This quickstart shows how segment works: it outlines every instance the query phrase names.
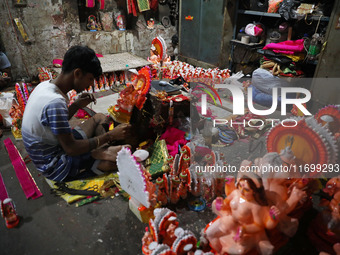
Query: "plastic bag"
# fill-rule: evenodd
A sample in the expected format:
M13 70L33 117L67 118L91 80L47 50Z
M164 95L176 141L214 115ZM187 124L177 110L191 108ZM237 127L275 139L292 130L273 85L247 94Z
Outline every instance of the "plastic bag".
M14 98L14 97L13 93L0 93L0 115L2 116L3 120L3 125L6 127L10 127L12 124L12 119L9 115L9 110L10 110L12 106L12 102Z
M280 4L283 0L269 0L268 13L277 13L279 8Z
M253 36L261 36L263 34L263 30L261 25L259 24L255 24L251 23L247 25L245 29L246 34Z
M292 19L297 17L296 16L295 12L293 8L295 4L294 1L295 0L283 0L281 3L278 11L281 16L282 17L286 20Z

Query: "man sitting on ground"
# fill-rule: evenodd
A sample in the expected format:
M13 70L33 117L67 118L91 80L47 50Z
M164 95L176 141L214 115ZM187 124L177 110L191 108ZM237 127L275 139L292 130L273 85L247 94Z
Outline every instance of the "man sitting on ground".
M56 181L68 181L74 179L112 171L116 169L116 161L117 153L123 146L110 146L106 143L127 138L130 134L130 124L119 125L107 133L103 125L108 124L104 114L97 114L73 129L70 126L69 121L76 111L92 102L96 102L93 94L84 93L72 104L68 106L67 92L73 89L80 93L94 83L94 78L102 74L102 69L99 61L93 50L87 47L75 46L67 51L64 57L61 74L54 80L45 81L39 84L31 94L25 109L22 125L22 136L25 147L35 166L47 178Z

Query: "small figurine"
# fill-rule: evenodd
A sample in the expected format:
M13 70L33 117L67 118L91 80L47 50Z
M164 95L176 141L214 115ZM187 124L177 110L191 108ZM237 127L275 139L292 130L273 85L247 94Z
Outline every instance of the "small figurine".
M168 193L167 186L168 186L167 182L167 178L166 174L163 174L163 178L159 177L156 179L157 193L157 202L160 202L162 206L165 206L168 202Z
M113 88L115 84L116 76L115 78L115 73L111 73L109 77L109 84L110 88Z
M178 176L174 176L176 177L172 177L170 187L171 185L170 196L170 200L172 204L176 204L179 201L180 197L178 190L178 188L180 184L180 178L179 180Z
M91 31L100 31L102 30L101 26L99 22L97 22L96 17L94 15L90 15L88 18L87 29L89 29Z
M11 109L9 111L9 115L12 119L12 132L15 138L21 138L21 130L22 120L23 116L22 109L19 105L13 102Z
M150 49L150 58L149 56L148 61L154 63L152 64L156 64L156 65L160 63L160 58L157 51L155 46L153 44Z
M340 221L340 175L339 177L335 177L330 179L327 183L325 188L323 191L331 196L332 196L332 198L328 205L331 212L331 219L328 224L328 232L330 235L334 234L332 230L333 230L334 226L335 226L339 225Z
M209 207L211 204L211 203L216 196L215 195L214 179L210 173L205 173L203 174L202 183L202 195Z
M147 28L150 29L154 29L154 25L155 23L153 18L150 18L147 22Z
M116 24L118 29L122 31L126 30L125 17L124 15L120 14L118 16L117 14L116 20Z
M308 230L308 235L313 244L318 250L332 254L338 254L340 250L340 192L340 176L329 179L323 191L330 196L330 201L323 201L322 205L327 207L319 213L316 218L312 221Z
M19 223L19 217L18 217L14 208L12 205L12 201L13 202L11 198L7 198L2 201L1 202L1 213L3 218L5 219L7 229L8 228L12 228L16 227Z
M13 103L11 108L9 112L9 114L12 119L12 125L17 129L21 129L21 124L23 116L22 109L21 111L20 106L15 103Z
M167 159L167 162L171 168L173 165L174 159L172 155L169 155Z
M130 119L132 112L133 107L136 106L140 110L141 110L146 100L146 95L148 92L151 85L151 80L150 69L148 66L139 70L136 78L131 82L133 83L127 84L126 88L120 92L119 97L115 106L109 108L108 111L115 121L122 123L128 123ZM124 82L125 78L124 73L119 74L120 84Z
M105 87L104 75L101 75L98 80L98 85L99 91L104 91L105 90L104 86Z
M149 231L147 226L145 229L145 233L142 239L142 250L143 254L148 255L152 253L152 251L150 249L150 244L154 242L152 234Z
M216 196L222 196L224 193L225 184L225 180L222 175L221 173L214 173L216 174L215 179L215 184L214 182L215 188L215 192Z
M260 254L272 254L274 246L269 242L264 229L272 229L277 225L280 213L278 209L274 206L268 208L263 186L262 181L255 173L248 172L241 175L237 182L236 189L229 194L224 200L220 197L216 198L212 205L212 209L219 217L207 225L206 230L206 236L212 248L219 254L244 254L256 248Z
M175 231L178 226L178 222L176 217L171 217L167 220L169 221L168 225L165 230L165 234L163 236L163 243L169 245L171 247L176 238Z
M180 178L181 182L178 188L178 192L179 196L183 199L185 199L187 198L187 194L189 190L188 179L188 175L186 171L182 171L180 174Z
M298 226L298 220L287 216L289 214L296 210L299 203L302 204L307 201L307 194L304 190L309 180L301 178L301 177L292 171L285 173L283 172L273 173L269 176L266 176L264 183L266 194L269 204L277 206L281 212L280 221L277 228L283 233L290 237L291 237L296 233ZM266 154L262 159L258 159L256 164L263 167L268 166L274 167L283 165L289 167L290 169L294 169L295 163L295 158L290 147L286 147L280 154L274 152Z
M189 167L190 166L191 154L190 148L188 146L184 145L180 150L179 165L179 170L180 172L187 171L187 170Z
M193 185L193 187L191 191L192 195L195 195L193 196L198 197L202 195L202 181L203 173L201 172L196 172L196 178L194 178Z
M157 203L156 186L151 180L152 178L150 173L145 169L144 165L140 162L139 163L140 169L142 170L144 178L145 178L146 190L148 192L149 196L149 201L151 206L154 207ZM137 160L138 162L138 158L136 158Z

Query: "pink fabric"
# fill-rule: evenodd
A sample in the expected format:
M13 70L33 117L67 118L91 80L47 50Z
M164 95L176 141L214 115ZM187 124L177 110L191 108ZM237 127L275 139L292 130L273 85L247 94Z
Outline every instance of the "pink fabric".
M167 145L167 148L170 156L171 154L173 157L178 153L179 147L184 145L188 142L187 141L184 137L185 137L185 132L173 127L169 126L160 138L160 140L164 139Z
M203 158L205 156L209 154L211 154L212 150L206 147L198 146L196 146L195 149L195 155L199 156Z
M101 54L96 54L96 56L99 58L104 56Z
M36 184L27 168L27 167L18 151L12 142L10 138L8 138L3 141L7 150L11 161L15 171L18 179L25 194L27 199L31 198L34 199L38 198L43 195L42 194Z
M1 173L0 174L0 200L2 201L6 199L7 197L8 199L8 194L4 183L3 180Z
M0 201L2 201L9 197L4 183L3 180L1 173L0 174ZM10 203L13 208L14 208L14 205L11 201Z
M258 36L262 35L263 31L263 29L259 26L261 25L249 24L248 24L245 29L245 33L252 36Z
M99 3L100 9L104 9L105 5L105 0L99 0Z
M93 8L95 5L95 0L86 0L86 7Z
M276 43L271 43L266 45L263 49L266 50L266 49L273 50L274 52L292 55L296 54L294 53L303 52L304 50L304 40L302 39L298 39L300 40L291 41L287 41Z
M85 110L81 109L79 109L76 115L77 118L82 118L80 119L89 118L91 117Z
M63 59L53 59L53 66L58 67L62 67Z
M263 31L263 29L261 27L257 26L255 26L254 29L255 36L259 36L262 35Z

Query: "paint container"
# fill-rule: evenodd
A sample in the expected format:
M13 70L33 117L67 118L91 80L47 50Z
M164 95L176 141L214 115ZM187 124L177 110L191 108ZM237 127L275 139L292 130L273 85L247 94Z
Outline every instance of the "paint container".
M248 36L242 36L241 38L241 42L245 44L248 44L250 40L250 37Z

